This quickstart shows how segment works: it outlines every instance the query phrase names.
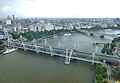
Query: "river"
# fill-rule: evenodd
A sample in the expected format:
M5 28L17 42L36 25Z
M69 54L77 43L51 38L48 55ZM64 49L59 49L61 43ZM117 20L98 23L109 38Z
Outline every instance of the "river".
M63 59L60 57L52 57L48 55L39 53L37 54L34 52L28 51L18 50L14 52L6 55L0 54L0 83L93 83L94 71L94 66L90 65L92 64L90 63L79 61L70 61L72 62L68 65L65 65ZM103 38L105 39L101 39L98 37L92 37L77 33L76 33L69 36L60 36L55 38L51 38L47 40L47 45L50 46L54 47L58 47L58 43L60 42L61 46L61 48L75 49L79 51L90 52L95 52L95 46L93 46L93 43L98 42L102 42L107 43L111 41L111 38L107 37ZM99 45L98 50L99 48L98 52L100 53L100 49L103 47ZM44 45L44 42L40 43L38 44Z

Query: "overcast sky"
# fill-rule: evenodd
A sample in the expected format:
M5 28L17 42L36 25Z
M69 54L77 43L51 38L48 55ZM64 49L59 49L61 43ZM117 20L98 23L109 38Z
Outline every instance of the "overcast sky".
M120 17L120 0L0 0L0 17L7 17L7 15L11 15L14 14L18 17L72 17L87 18L91 18L108 17Z

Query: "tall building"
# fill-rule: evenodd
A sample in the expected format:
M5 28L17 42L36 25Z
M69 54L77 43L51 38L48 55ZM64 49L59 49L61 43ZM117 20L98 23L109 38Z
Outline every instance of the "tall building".
M14 25L15 23L15 15L12 15L12 19Z

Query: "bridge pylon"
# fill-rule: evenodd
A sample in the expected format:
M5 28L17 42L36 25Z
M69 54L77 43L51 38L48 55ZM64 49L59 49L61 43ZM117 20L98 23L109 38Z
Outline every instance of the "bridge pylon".
M74 42L74 48L75 50L79 50L80 46L79 43L75 44Z
M27 50L24 43L23 42L22 40L22 45L25 52Z
M61 42L59 40L58 44L58 48L62 47L61 46Z
M53 52L53 50L51 46L49 46L50 52L52 57L54 55Z
M95 53L98 53L98 46L96 45L95 49Z
M14 48L15 46L15 45L8 36L7 39L7 47L9 48L10 47Z
M106 60L103 60L103 65L105 68L106 64Z
M36 53L39 53L37 45L35 44Z
M58 48L63 48L64 49L65 48L61 43L59 40L58 44Z
M92 58L92 65L94 65L95 55L95 53L93 53Z
M67 48L66 50L66 55L65 64L70 64L70 61L73 53L73 49L72 51L71 49L69 54L69 50Z
M74 48L76 51L77 48L75 42L74 44Z
M47 39L45 39L45 43L44 43L46 47L47 45Z

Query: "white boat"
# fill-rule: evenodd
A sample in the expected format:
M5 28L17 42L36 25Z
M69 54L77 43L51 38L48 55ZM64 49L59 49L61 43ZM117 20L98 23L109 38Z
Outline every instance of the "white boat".
M58 36L53 36L53 38L56 38Z
M64 36L68 36L72 34L68 33L66 34L64 34Z
M7 49L4 53L3 51L3 54L7 54L17 50L17 48L8 49L7 47Z

